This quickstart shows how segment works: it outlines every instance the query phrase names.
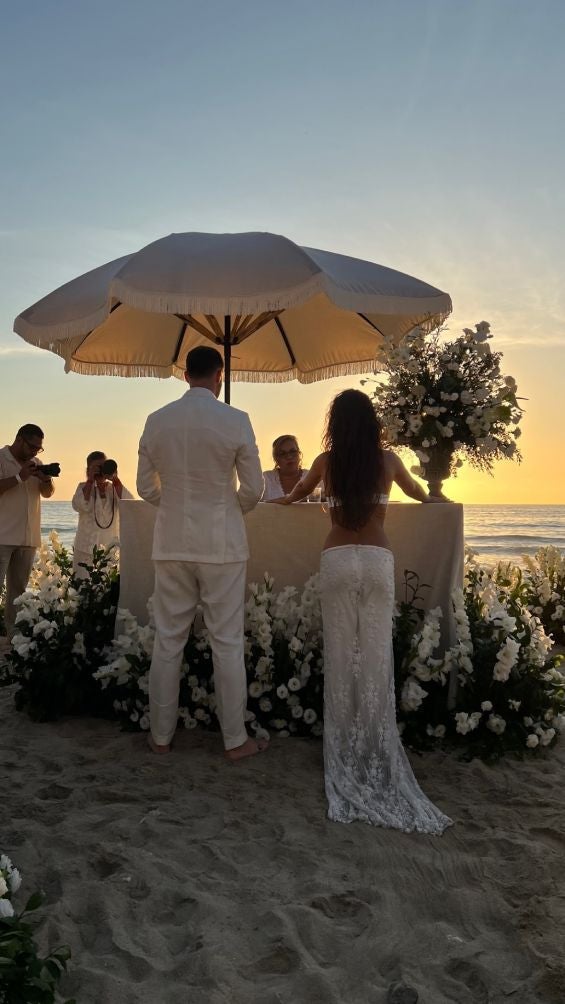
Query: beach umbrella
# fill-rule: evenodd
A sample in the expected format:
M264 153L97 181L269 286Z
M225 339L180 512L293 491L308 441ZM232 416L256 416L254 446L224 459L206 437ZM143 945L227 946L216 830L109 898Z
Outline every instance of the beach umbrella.
M65 370L86 374L129 376L183 377L186 353L196 345L213 343L224 352L226 402L230 400L230 381L284 381L294 379L307 383L334 376L371 371L385 336L397 343L417 325L431 331L452 311L449 296L422 281L371 262L298 245L283 236L266 233L219 234L175 233L71 280L22 312L15 320L14 331L29 343L56 353L65 360Z

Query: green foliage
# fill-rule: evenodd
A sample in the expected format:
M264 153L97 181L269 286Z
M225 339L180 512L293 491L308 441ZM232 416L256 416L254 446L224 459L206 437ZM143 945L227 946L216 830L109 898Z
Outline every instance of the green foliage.
M57 993L57 985L67 966L71 954L69 947L59 947L45 956L40 955L35 939L36 924L28 918L41 907L45 898L42 893L36 892L28 900L23 910L19 913L15 912L11 903L10 879L20 875L6 856L2 855L0 859L0 877L8 887L6 893L0 897L0 906L5 907L0 913L0 1004L52 1004L61 998ZM65 1004L77 1004L70 1000Z
M119 579L111 554L95 548L89 578L79 579L72 575L71 560L66 550L58 544L52 553L43 547L28 590L18 601L17 632L13 639L11 652L0 672L0 685L18 684L15 700L17 710L25 710L34 720L45 721L66 715L87 714L94 715L107 714L110 710L104 696L92 675L100 663L104 649L112 640L119 590Z

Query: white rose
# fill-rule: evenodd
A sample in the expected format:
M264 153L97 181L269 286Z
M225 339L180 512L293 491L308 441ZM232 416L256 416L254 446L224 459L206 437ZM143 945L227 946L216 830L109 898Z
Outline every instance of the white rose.
M304 711L304 722L307 724L313 724L316 720L317 716L315 710L309 708Z
M291 677L288 681L288 690L295 692L301 689L301 684L300 680L296 677Z
M14 909L12 905L8 899L2 898L0 901L0 918L9 918L14 916Z
M541 745L545 746L549 745L552 741L556 733L556 731L553 727L544 732L540 738Z
M0 876L0 897L4 896L8 891L8 887L6 882L3 876L1 874Z
M481 705L481 710L487 712L492 710L493 706L491 702L489 701L483 701Z
M277 689L277 696L282 700L288 698L288 692L289 694L287 687L284 685L280 685Z
M487 722L487 728L491 731L498 735L502 734L505 730L506 724L505 720L501 717L497 715L491 714Z
M529 734L526 741L526 746L529 748L535 748L539 745L539 740L538 736L534 734Z

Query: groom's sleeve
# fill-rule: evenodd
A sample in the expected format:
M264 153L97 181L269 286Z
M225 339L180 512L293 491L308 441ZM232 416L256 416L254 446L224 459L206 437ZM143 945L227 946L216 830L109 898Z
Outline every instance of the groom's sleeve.
M161 483L159 475L152 461L147 441L147 424L139 443L137 477L136 485L138 494L141 498L153 505L158 506L160 501L161 493Z
M235 464L239 483L238 498L243 514L253 509L262 497L264 487L264 483L256 440L248 415L242 413L241 444L237 451Z

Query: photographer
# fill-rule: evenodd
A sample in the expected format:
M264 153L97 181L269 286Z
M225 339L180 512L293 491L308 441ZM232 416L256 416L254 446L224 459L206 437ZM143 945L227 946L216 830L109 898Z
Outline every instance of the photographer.
M93 547L102 547L106 548L119 543L119 499L130 499L134 497L123 485L119 478L115 461L107 459L102 451L94 451L86 458L86 481L79 483L72 500L73 509L79 514L78 525L74 543L73 564L74 573L81 578L87 578L88 572L84 565L92 565Z
M43 432L36 424L26 424L19 429L12 445L0 448L0 592L6 582L5 624L9 639L14 634L16 610L13 601L26 590L37 548L41 542L40 499L52 497L54 490L52 477L42 471L40 463L35 459L43 450ZM59 465L51 465L54 470Z

